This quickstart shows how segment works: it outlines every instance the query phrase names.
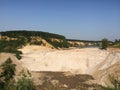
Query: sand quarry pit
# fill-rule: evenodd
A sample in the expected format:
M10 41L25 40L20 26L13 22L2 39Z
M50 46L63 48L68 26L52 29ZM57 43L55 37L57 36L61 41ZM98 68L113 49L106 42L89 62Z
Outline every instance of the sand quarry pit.
M77 48L73 48L65 50L61 50L51 49L46 47L40 46L30 45L32 46L28 45L19 50L21 50L23 52L21 60L17 60L17 59L14 54L9 54L11 53L5 54L7 53L1 53L0 56L0 63L3 63L6 59L10 57L17 66L18 75L22 69L28 70L27 69L31 72L33 81L34 81L36 85L42 89L37 89L40 90L44 90L45 87L46 87L46 83L51 82L53 85L55 81L58 84L64 86L69 89L66 89L67 90L76 90L74 89L70 89L71 88L75 88L81 85L85 87L93 87L92 85L95 83L105 86L106 85L108 85L108 77L110 73L114 74L116 77L116 75L120 76L120 69L119 71L120 65L120 49L114 50L116 49L110 50L102 50L98 48L83 48L79 49ZM94 90L92 89L87 89L90 90ZM84 90L86 89L82 89L80 90Z
M106 66L104 65L106 61L106 59L110 52L109 51L101 50L97 48L87 48L77 49L61 50L56 50L46 49L42 47L38 46L27 46L20 50L23 52L22 59L20 60L22 64L22 66L28 68L28 70L38 72L43 71L60 72L70 72L74 74L92 74L97 69L100 64L103 64L98 68L103 68L103 70Z

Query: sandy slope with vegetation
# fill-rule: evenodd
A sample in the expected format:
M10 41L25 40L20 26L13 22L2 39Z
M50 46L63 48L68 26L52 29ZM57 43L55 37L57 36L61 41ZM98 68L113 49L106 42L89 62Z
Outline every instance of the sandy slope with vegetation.
M24 69L26 68L22 67L21 62L22 61L20 61L16 58L15 54L7 53L0 53L0 66L8 59L10 58L12 61L14 65L15 63L16 67L16 74L19 74L23 68Z
M61 84L64 88L68 88L63 90L79 90L75 88L79 88L81 90L85 90L85 88L93 88L87 90L93 90L96 86L94 87L94 83L96 85L96 83L101 85L103 85L99 87L106 86L104 85L109 86L111 82L110 80L110 76L112 76L112 80L116 80L114 81L116 85L119 84L120 78L120 55L119 42L114 43L109 41L109 45L115 45L110 47L113 49L102 50L98 48L81 48L79 47L96 46L102 45L100 41L94 41L74 40L66 39L64 36L50 33L43 32L25 31L11 31L9 32L0 32L1 34L0 41L1 39L0 46L1 44L0 51L1 51L0 56L0 65L2 65L8 58L12 58L11 59L16 66L16 73L15 78L20 76L18 74L24 69L26 73L29 70L32 75L32 78L36 85L38 85L39 89L37 90L43 90L45 89L42 89L47 87L46 85L50 86L51 82L53 86L58 81L57 86L58 84L61 88ZM0 71L1 73L2 69L1 67ZM53 90L57 90L55 89L50 89ZM112 47L116 47L115 49ZM72 47L77 47L75 48ZM15 53L13 54L10 53ZM22 55L22 60L21 58ZM74 88L72 89L69 88Z

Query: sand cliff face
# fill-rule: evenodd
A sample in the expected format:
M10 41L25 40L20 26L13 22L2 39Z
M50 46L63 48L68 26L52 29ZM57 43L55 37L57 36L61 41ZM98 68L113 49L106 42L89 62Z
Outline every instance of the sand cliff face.
M105 60L96 66L94 71L92 75L93 75L93 76L97 81L97 83L107 86L105 85L111 85L110 80L111 78L110 77L114 78L115 79L120 81L120 77L119 79L120 75L120 68L119 70L120 66L120 51L116 50L118 51L110 51L108 55L106 56Z
M22 67L26 68L31 71L45 71L62 72L70 72L73 74L87 74L92 75L95 79L95 83L98 83L104 85L108 85L109 81L109 75L113 75L116 78L120 77L120 50L101 50L97 48L88 48L76 49L62 50L58 50L47 48L46 47L31 45L33 46L26 46L20 50L23 52L22 59L19 61L15 61L17 60L14 55L10 54L4 54L6 53L0 54L0 63L2 63L9 57L11 57L14 61L14 63L18 65L18 70Z
M112 50L114 51L106 50L108 51L97 49L99 48L88 48L78 49L60 50L54 50L36 49L37 50L32 49L32 47L28 50L26 46L23 50L22 48L23 53L23 57L21 60L22 65L27 68L31 71L45 71L62 72L70 72L73 74L86 74L93 75L96 80L95 83L98 83L103 85L108 84L109 80L108 82L109 77L108 77L111 73L115 74L118 71L118 73L120 73L118 70L120 65L119 66L120 60L120 52Z
M23 58L21 60L22 64L30 70L33 71L70 71L76 74L76 73L83 74L91 74L96 71L97 66L103 62L104 62L105 58L109 55L109 53L108 51L100 50L96 48L77 49L65 50L48 50L40 49L42 50L38 49L41 47L37 46L39 47L35 46L34 47L32 46L30 50L30 45L28 49L28 47L26 47L22 49L23 53ZM37 49L34 48L39 48Z

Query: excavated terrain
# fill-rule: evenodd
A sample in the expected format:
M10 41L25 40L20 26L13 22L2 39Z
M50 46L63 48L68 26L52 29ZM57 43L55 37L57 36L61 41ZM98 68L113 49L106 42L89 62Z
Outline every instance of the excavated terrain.
M80 85L83 87L87 87L91 88L92 87L91 83L97 83L101 85L105 86L110 84L109 77L111 75L115 77L116 78L120 77L120 50L118 49L101 50L97 48L85 48L79 49L73 48L75 49L61 50L57 50L43 47L39 46L25 46L24 48L20 49L23 53L22 55L22 59L18 61L13 54L9 54L3 53L0 54L0 64L2 64L6 59L10 57L17 66L17 71L19 71L22 69L28 69L32 74L32 76L36 84L41 87L44 87L46 80L51 82L53 84L51 85L58 84L58 83L64 87L62 88L69 88L68 90L72 90L71 88L75 88ZM66 90L68 89L64 89L62 90ZM88 89L91 90L93 89Z

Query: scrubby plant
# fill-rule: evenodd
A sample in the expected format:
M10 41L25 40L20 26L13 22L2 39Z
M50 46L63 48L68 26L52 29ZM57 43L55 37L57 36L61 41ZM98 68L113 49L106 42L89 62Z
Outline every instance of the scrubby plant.
M24 70L20 73L20 77L19 77L17 82L16 85L16 89L19 90L36 90L36 88L33 81L31 79L31 75L29 71L25 72Z
M14 77L15 75L16 65L12 63L12 61L10 58L8 59L0 66L0 70L2 70L0 74L0 90L36 90L36 88L33 81L32 81L30 77L31 77L31 75L29 71L26 72L26 74L23 70L20 74L20 76L17 81L18 82L15 82Z
M38 40L35 41L30 43L30 45L40 45L44 42L40 41L36 41Z
M21 48L21 47L26 45L27 44L39 45L43 44L43 42L35 40L33 43L32 39L33 41L33 37L39 37L44 39L50 44L54 47L57 48L68 48L68 46L69 46L67 41L65 37L61 35L51 33L38 31L29 31L21 30L23 31L19 30L21 31L16 30L18 31L10 31L0 32L1 35L3 36L7 36L9 38L15 38L15 40L9 40L11 41L7 44L4 44L5 47L5 45L8 46L14 47L14 49L16 49ZM57 42L51 41L51 37L52 38L63 40L63 42ZM5 40L7 40L6 38ZM11 42L13 43L10 43Z
M12 60L10 58L6 60L5 63L2 64L2 70L1 77L4 77L4 80L5 82L9 82L11 78L12 79L14 77L15 73L16 68L15 70L16 65L12 63Z
M0 52L14 53L18 59L21 59L21 56L22 52L18 50L17 49L23 46L22 45L21 40L20 42L16 40L16 41L11 40L11 41L0 40Z
M9 88L13 86L11 85L10 85L13 80L14 74L15 76L15 72L16 68L15 70L16 65L12 63L12 61L9 57L1 66L2 72L0 74L0 90L11 90L7 88Z
M109 90L113 89L111 90L120 90L120 82L119 77L114 77L113 75L109 75L109 79L113 87Z
M103 40L102 38L102 44L101 48L106 50L108 46L108 41L105 37Z

